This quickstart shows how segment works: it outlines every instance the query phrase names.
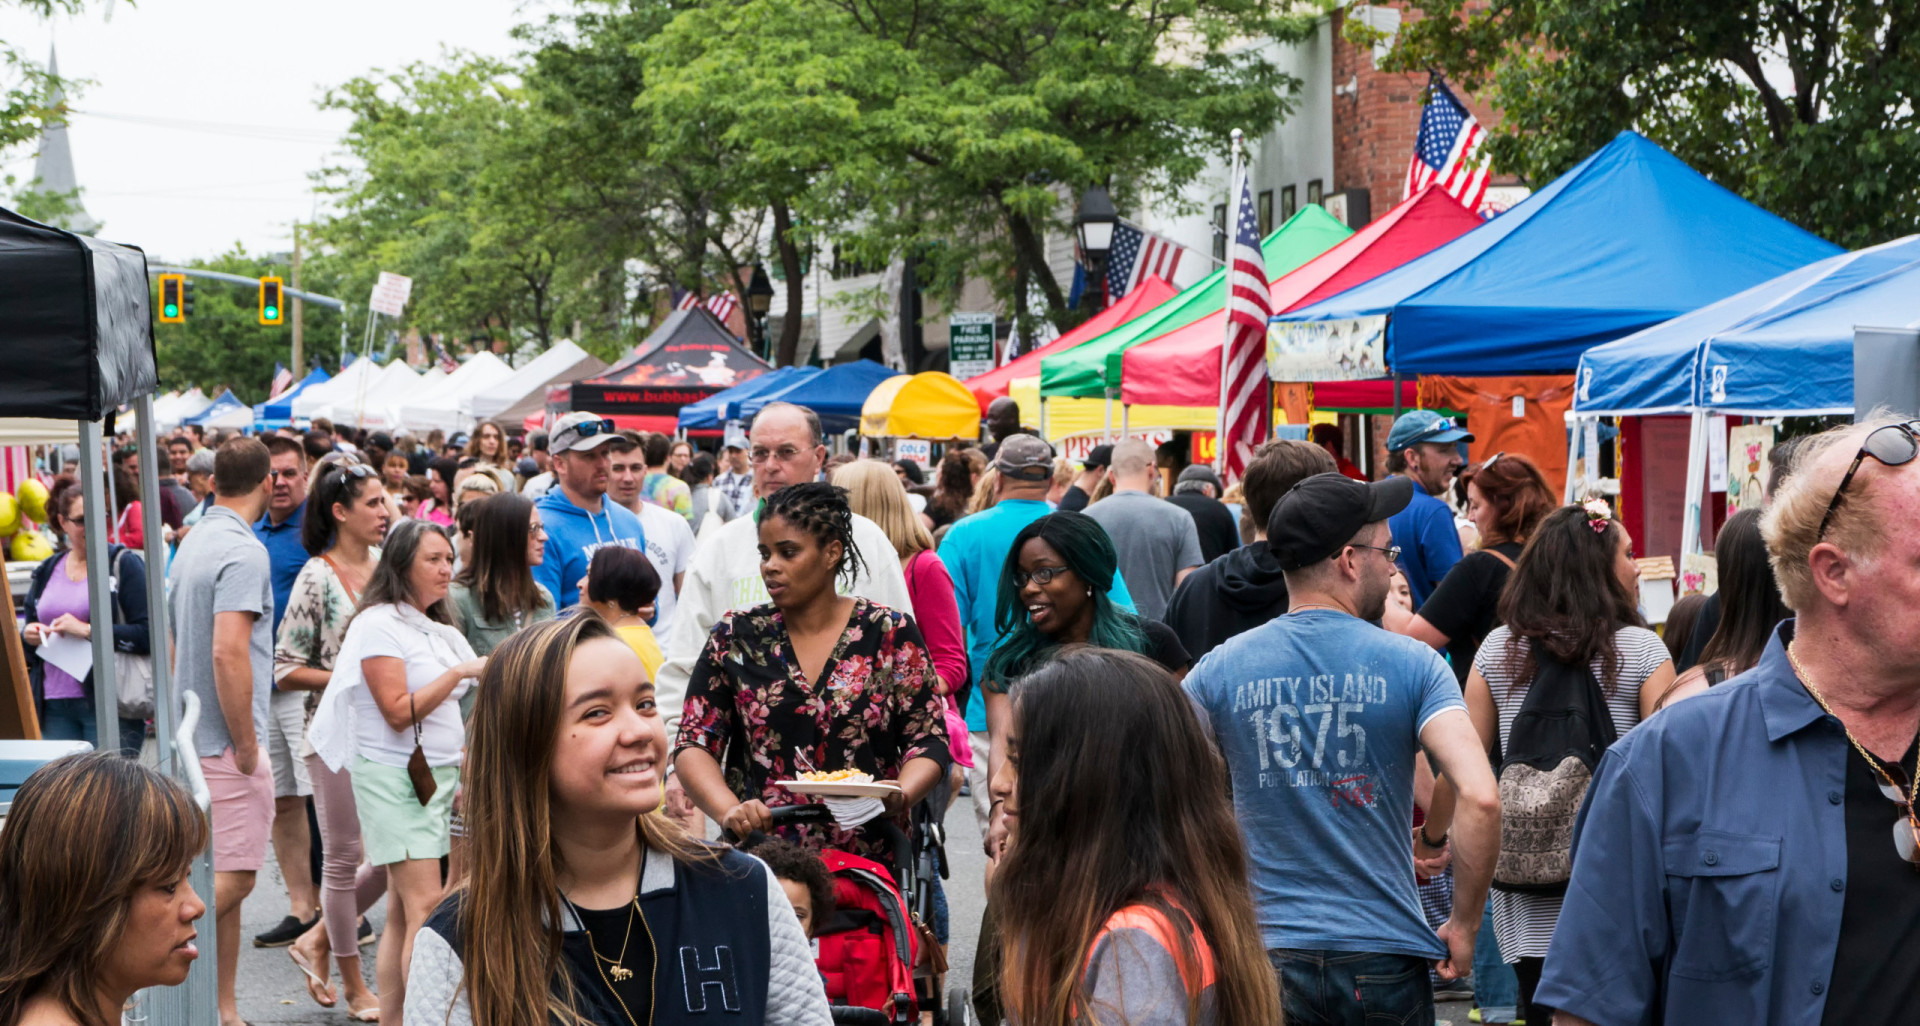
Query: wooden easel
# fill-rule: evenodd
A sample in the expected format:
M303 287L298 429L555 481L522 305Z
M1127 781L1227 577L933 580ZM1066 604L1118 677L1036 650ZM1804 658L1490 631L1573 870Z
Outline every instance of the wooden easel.
M0 739L40 740L41 734L35 711L24 655L23 643L16 625L17 617L9 588L0 588L0 609L5 615L5 623L0 625L0 635L4 636L4 664L0 666ZM0 582L4 582L6 567L4 546L0 546Z

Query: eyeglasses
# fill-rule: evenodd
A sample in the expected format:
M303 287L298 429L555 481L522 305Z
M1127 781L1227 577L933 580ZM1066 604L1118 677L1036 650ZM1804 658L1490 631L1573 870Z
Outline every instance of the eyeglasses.
M1064 566L1042 566L1034 568L1031 572L1016 570L1013 575L1017 587L1024 587L1030 580L1044 587L1057 577L1071 572L1071 568Z
M595 421L586 421L566 429L573 433L579 438L590 438L604 433L611 434L617 432L617 427L612 419L602 419Z
M288 481L296 480L303 476L303 471L297 468L284 468L270 471L270 477Z
M750 450L749 455L750 462L754 464L762 464L773 458L782 463L790 463L799 457L803 450L793 446L784 446L777 450L771 450L757 447Z
M86 521L86 516L82 514L73 516L63 517L64 521L77 527L84 528Z
M1920 439L1916 433L1920 426L1920 421L1909 421L1901 424L1885 426L1869 433L1829 503L1816 536L1816 542L1823 538L1833 516L1843 500L1847 487L1869 455L1887 467L1897 467L1913 461L1920 452Z
M1348 546L1354 548L1369 549L1383 553L1388 562L1397 563L1403 549L1397 546L1379 547L1381 546L1364 545L1356 543Z

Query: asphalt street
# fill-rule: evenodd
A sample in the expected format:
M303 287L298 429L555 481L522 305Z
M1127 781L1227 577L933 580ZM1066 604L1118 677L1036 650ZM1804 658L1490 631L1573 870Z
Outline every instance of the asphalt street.
M343 1009L322 1009L307 997L302 974L289 959L285 948L261 949L252 947L252 936L276 925L287 912L286 893L272 858L243 910L242 949L237 987L241 1014L252 1024L302 1024L306 1026L344 1026L353 1022ZM978 929L985 905L983 875L986 863L970 800L963 798L954 804L946 819L951 877L945 883L950 912L949 981L960 982L971 980ZM1440 1007L1439 1026L1466 1023L1467 1003L1446 1003ZM372 981L375 946L362 947L364 974ZM384 900L368 914L377 931L384 929Z

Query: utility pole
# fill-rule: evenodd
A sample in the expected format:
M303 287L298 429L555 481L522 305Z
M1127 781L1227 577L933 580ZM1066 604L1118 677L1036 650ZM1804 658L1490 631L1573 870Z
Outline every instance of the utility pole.
M291 266L292 306L292 341L290 370L295 381L300 380L304 375L303 348L303 304L300 298L302 254L300 224L295 222L293 230L293 250Z

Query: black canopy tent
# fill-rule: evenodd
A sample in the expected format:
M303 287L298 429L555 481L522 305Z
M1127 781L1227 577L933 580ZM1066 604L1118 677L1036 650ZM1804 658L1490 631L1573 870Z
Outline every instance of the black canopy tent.
M771 366L744 346L709 310L699 306L675 311L628 356L597 375L571 383L568 399L571 409L631 417L638 426L663 433L676 433L678 411L685 406L769 372Z
M107 568L108 528L102 422L130 403L136 417L155 694L155 721L160 767L187 783L205 809L206 788L190 745L176 757L181 711L170 677L165 571L167 556L160 511L153 396L158 384L147 260L141 248L80 236L0 208L0 348L9 369L0 378L0 417L35 417L79 421L88 566ZM208 1021L214 1011L213 957L199 960L185 985L155 992L147 1016L157 1024ZM94 692L100 737L114 736L117 706L111 630L92 631ZM0 711L0 736L38 737L30 696L20 716L19 697L29 695L17 630L6 634L7 671L16 699ZM88 576L90 623L112 622L111 574L95 571ZM211 896L211 865L204 852L193 868L193 886ZM203 932L203 948L213 956L211 930Z

